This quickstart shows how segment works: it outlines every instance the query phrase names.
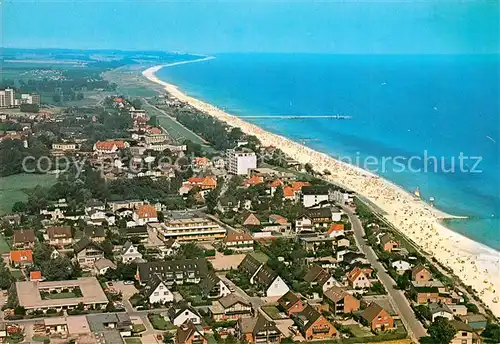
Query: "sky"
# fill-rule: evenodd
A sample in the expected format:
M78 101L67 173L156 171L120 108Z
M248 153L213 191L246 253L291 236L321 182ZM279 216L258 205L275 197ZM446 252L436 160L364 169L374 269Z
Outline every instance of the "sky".
M122 49L127 50L165 50L207 54L233 52L331 53L344 54L467 54L500 52L500 6L498 1L478 0L453 1L443 0L380 0L308 1L277 0L231 1L197 1L109 0L105 1L87 0L74 1L56 0L6 0L1 3L1 43L3 47L32 48Z

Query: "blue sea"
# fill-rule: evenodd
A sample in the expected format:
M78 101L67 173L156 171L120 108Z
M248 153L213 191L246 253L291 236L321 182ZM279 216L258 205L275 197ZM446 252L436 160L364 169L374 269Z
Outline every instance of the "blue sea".
M418 187L422 198L428 201L433 198L436 207L451 214L469 216L468 220L454 220L449 222L450 228L500 251L500 122L500 102L499 98L500 72L498 55L359 55L221 54L212 60L163 68L157 74L162 80L176 84L186 93L222 108L237 116L264 115L332 115L339 114L353 117L347 120L316 118L302 119L252 118L246 119L274 133L283 135L318 150L368 169L398 184L412 192Z

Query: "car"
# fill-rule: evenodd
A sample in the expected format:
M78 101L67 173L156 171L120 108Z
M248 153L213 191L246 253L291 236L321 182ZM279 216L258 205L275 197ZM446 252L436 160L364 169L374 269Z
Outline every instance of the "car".
M124 281L123 284L126 285L132 285L136 282L128 280L126 281Z

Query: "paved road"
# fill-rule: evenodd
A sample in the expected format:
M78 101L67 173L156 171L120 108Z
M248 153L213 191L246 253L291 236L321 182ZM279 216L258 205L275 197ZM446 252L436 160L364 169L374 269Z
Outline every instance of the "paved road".
M360 249L366 256L371 265L377 270L377 276L380 281L388 292L389 299L397 312L400 316L412 339L418 341L418 339L427 335L426 330L416 317L407 299L402 291L394 289L395 282L385 270L382 264L378 261L378 257L370 246L366 242L363 238L365 233L359 218L353 213L352 209L346 207L342 207L343 209L349 217L354 231L356 243Z

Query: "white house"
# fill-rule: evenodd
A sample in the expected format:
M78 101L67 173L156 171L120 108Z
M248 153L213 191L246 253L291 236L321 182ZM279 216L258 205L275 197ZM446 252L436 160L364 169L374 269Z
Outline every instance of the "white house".
M307 208L311 207L322 202L327 202L333 198L330 195L330 188L326 186L304 186L301 190L301 196L302 204Z
M154 275L147 287L146 297L148 298L150 304L160 303L161 304L169 303L174 301L174 295L169 289L164 281L160 279L157 275Z
M410 263L404 260L399 260L392 262L391 265L398 273L402 274L406 271L410 269L412 267Z
M289 288L280 276L279 275L274 278L270 285L268 285L265 291L267 297L280 297L287 293L290 289Z
M122 263L129 263L135 260L136 259L142 259L142 255L134 245L129 241L127 241L124 246L123 246L121 255L122 257Z
M169 319L174 326L179 326L188 320L189 320L194 324L201 324L201 317L199 313L192 307L186 304L176 305L171 307L167 312Z
M158 222L157 213L157 211L155 207L151 205L147 204L137 208L132 214L132 218L136 225L141 226L146 224L150 222Z
M368 276L360 269L356 266L352 271L347 274L347 279L349 283L349 285L353 287L353 288L357 288L366 289L371 287L371 283Z
M97 259L94 263L94 272L98 275L103 275L110 269L116 269L116 265L111 261L110 260L105 258Z
M430 303L429 306L430 313L432 314L432 321L434 322L438 317L442 317L447 319L450 320L454 319L454 314L447 304Z

